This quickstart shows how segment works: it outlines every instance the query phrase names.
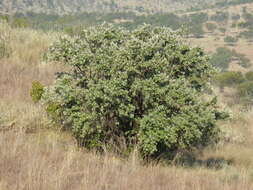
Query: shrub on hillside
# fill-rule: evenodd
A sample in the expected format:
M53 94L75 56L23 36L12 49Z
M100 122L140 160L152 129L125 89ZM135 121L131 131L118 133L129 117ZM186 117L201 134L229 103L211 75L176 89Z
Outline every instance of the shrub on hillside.
M221 48L217 48L215 53L212 56L210 60L210 62L213 66L222 70L222 71L226 71L228 69L229 65L232 60L233 55L231 51L227 48L223 47L219 47Z
M236 53L236 57L239 59L238 64L243 67L245 68L249 68L251 65L250 59L247 58L247 56L246 58L244 54Z
M205 33L204 32L202 24L191 24L193 25L189 26L189 30L190 34L191 34L196 38L203 38Z
M220 22L221 23L222 22L226 22L227 21L229 17L228 12L223 12L217 11L215 15L212 15L210 19L213 21Z
M225 41L228 45L232 45L237 42L238 42L238 38L231 36L227 36L224 38L224 43Z
M253 81L253 71L250 71L245 74L245 78L250 81Z
M85 30L78 36L74 38L63 38L50 48L48 54L48 59L61 62L72 67L70 71L58 74L54 85L47 88L43 97L45 106L55 105L51 111L55 112L62 124L72 132L79 144L89 148L96 148L101 149L104 145L108 146L112 143L116 146L120 144L119 139L124 139L128 149L136 145L143 156L157 156L165 153L172 157L176 152L204 147L217 138L220 131L215 121L225 118L225 114L217 110L216 99L205 101L203 97L203 91L214 71L212 67L208 62L208 58L200 48L190 48L180 40L178 34L166 28L146 26L142 26L131 32L118 28L103 25L96 28L90 28Z
M212 23L206 23L206 29L207 27L208 31L212 32L216 30L214 29L218 29L217 28L216 24Z
M250 41L251 42L252 42L253 36L253 29L252 28L241 32L240 31L239 37L242 37Z
M222 71L227 71L228 68L230 63L233 61L236 61L236 63L245 68L247 68L251 66L250 60L243 54L238 53L234 50L231 50L227 48L223 47L218 47L220 48L217 48L215 53L212 56L210 60L210 62L214 67L218 68Z
M221 27L219 28L220 32L224 34L226 32L226 28Z
M228 72L219 73L219 74L215 76L215 80L216 84L217 84L222 88L226 86L230 87L234 87L239 84L243 82L244 81L244 77L241 72L230 71Z

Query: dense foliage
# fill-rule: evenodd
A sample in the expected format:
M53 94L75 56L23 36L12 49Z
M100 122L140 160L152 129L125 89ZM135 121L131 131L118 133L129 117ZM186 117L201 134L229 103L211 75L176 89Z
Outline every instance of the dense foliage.
M58 61L72 67L70 71L57 74L55 84L47 88L43 96L48 113L52 114L54 118L72 132L80 144L88 148L100 148L104 146L119 145L123 138L128 148L136 145L143 156L155 156L166 153L172 157L178 151L190 150L203 147L218 137L219 129L215 121L222 119L225 115L217 110L216 99L206 101L203 97L203 91L214 72L213 68L208 62L208 58L200 48L191 48L183 43L177 33L171 32L169 28L153 27L146 25L130 32L122 29L102 25L104 26L90 28L82 31L80 35L73 38L62 38L49 49L48 59L52 61Z

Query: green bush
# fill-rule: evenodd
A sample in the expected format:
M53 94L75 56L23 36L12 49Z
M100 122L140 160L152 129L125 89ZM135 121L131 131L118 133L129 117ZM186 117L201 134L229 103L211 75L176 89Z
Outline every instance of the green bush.
M229 65L232 60L233 54L228 48L220 47L221 48L217 48L215 53L212 56L210 60L210 62L213 66L222 70L222 71L226 71L228 69Z
M250 71L246 73L245 76L247 80L252 81L253 81L253 71Z
M145 25L140 27L133 31L129 31L104 25L87 29L74 38L62 38L50 48L47 56L48 60L58 61L73 67L70 71L58 74L54 85L48 87L43 97L45 105L57 105L50 107L58 116L62 124L72 132L79 144L88 148L102 149L103 145L110 146L113 142L114 146L119 145L119 139L125 139L126 145L130 148L136 145L143 156L156 156L167 153L171 159L176 152L204 147L218 138L219 130L216 121L225 117L224 113L217 110L216 99L205 101L203 97L203 91L214 72L213 68L208 62L208 58L200 48L191 48L183 43L178 34L165 27L153 27Z
M216 84L218 84L221 88L222 86L222 88L226 86L231 87L233 87L241 83L245 80L244 77L241 72L230 71L230 72L219 73L219 74L215 76L215 80Z
M225 42L230 45L232 45L237 42L238 42L238 38L231 36L227 36L224 38L224 42Z
M236 59L236 63L245 68L249 68L251 65L250 60L242 54L238 53L234 50L231 51L230 49L224 47L220 47L218 48L217 48L215 53L212 56L210 62L214 67L218 68L222 71L227 71L228 68L230 63L234 60L235 61Z
M30 95L34 103L36 103L40 101L44 92L44 87L40 82L36 81L32 82L32 87L30 91Z
M246 58L244 54L242 54L236 53L236 57L239 59L238 64L243 67L245 68L249 68L251 65L250 59L247 58L247 56Z

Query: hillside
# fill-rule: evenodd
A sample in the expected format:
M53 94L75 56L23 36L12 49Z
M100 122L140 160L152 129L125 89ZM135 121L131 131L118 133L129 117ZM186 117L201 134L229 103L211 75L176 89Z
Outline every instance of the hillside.
M22 0L18 1L14 0L2 0L0 3L0 10L2 13L19 12L27 12L44 13L64 14L86 12L113 12L124 11L147 12L152 12L150 13L159 12L169 12L181 10L201 8L203 7L212 6L216 3L221 3L225 0L179 0L157 0L153 1L149 0L113 0L55 0ZM232 1L239 1L237 0L229 0Z
M94 12L81 12L71 15L60 15L41 13L36 13L36 9L33 9L34 12L24 13L16 13L12 24L16 27L28 27L45 30L63 31L69 34L73 35L78 33L82 27L99 25L105 22L117 25L131 30L144 23L156 26L165 26L176 30L184 26L186 27L189 33L188 37L191 44L194 45L199 45L209 52L215 52L217 48L224 47L237 53L237 55L233 56L233 63L229 65L229 70L245 72L251 69L249 62L253 62L252 52L251 51L253 35L253 13L253 3L246 3L249 1L241 0L237 0L225 5L220 3L215 6L205 7L205 9L195 10L189 10L185 12L162 13L144 14L140 14L133 11L136 9L129 9L133 12L122 12L119 5L118 5L117 5L119 12L110 12L112 9L107 9L108 12L104 11L99 12L96 8L98 4L91 4L87 1L85 8L93 6L89 11L96 11ZM37 6L44 10L43 6L39 6L35 3L29 6ZM175 1L171 1L172 5L171 7L176 7L174 5ZM71 8L72 4L67 7ZM121 1L116 1L120 4ZM136 2L131 5L136 5ZM55 6L57 5L55 0ZM56 8L55 10L61 10ZM64 3L65 1L60 2Z
M220 47L225 47L231 50L231 51L235 51L246 56L250 61L252 65L253 59L252 48L253 44L252 42L253 38L252 25L252 20L251 16L253 12L253 3L249 3L242 5L235 5L224 8L208 9L204 11L200 11L187 13L182 15L200 14L201 13L207 15L209 19L205 22L202 25L203 32L201 37L197 38L193 36L190 40L191 43L199 46L203 48L209 52L215 52L216 49ZM252 67L244 67L238 64L234 60L230 65L229 69L233 71L238 71L245 72L252 69ZM226 41L227 38L231 38L235 40L234 42L230 42Z

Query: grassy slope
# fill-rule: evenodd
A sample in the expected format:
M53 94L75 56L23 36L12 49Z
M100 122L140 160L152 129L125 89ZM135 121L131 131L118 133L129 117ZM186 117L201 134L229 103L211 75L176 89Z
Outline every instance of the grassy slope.
M127 160L121 160L110 153L101 156L97 154L76 149L74 140L67 134L59 133L55 130L47 130L47 126L52 126L41 109L32 103L29 97L29 88L33 80L39 80L46 84L52 83L53 73L61 68L55 65L46 65L40 62L41 54L58 35L53 33L47 34L35 31L22 29L11 29L5 25L1 25L0 30L1 36L5 35L12 50L11 56L0 60L0 129L14 127L11 131L0 132L0 190L18 190L23 189L27 190L70 189L103 189L107 190L130 189L153 189L194 190L198 189L213 190L250 190L253 186L253 151L251 147L253 134L251 112L245 113L234 107L233 120L222 125L226 134L221 144L214 148L207 149L198 159L191 168L179 166L164 166L160 163L144 165L135 153Z
M239 28L240 27L234 27L236 28L231 27L232 23L232 19L229 19L228 23L223 24L225 29L226 27L226 32L223 34L220 32L216 30L216 31L210 34L206 34L205 33L204 38L196 38L190 39L191 44L193 45L197 45L203 48L207 51L212 52L214 52L216 48L221 47L227 47L232 50L234 49L236 52L244 54L248 58L252 61L250 62L253 63L253 55L252 50L253 42L250 42L244 39L239 39L239 41L233 46L228 46L224 41L224 37L227 36L235 36L239 34L239 33L244 30ZM219 8L213 9L209 9L202 11L208 13L209 16L214 15L216 11L221 11L228 12L230 16L233 15L238 14L242 14L242 11L243 7L246 7L248 12L252 14L253 12L253 3L248 3L248 4L229 6L228 8L220 9ZM245 72L253 69L252 67L247 69L244 68L236 64L231 64L230 66L230 70L237 71ZM189 13L186 14L188 14L195 13L193 12Z
M109 154L102 156L92 153L79 151L70 146L64 146L61 136L53 133L29 135L19 132L16 133L9 132L5 133L0 133L0 141L1 145L0 154L0 190L20 190L24 189L35 190L46 190L50 189L55 190L83 189L96 190L100 189L111 190L116 190L120 189L125 190L129 189L138 190L142 189L149 190L157 189L166 190L194 190L198 189L209 190L251 190L251 180L247 170L242 168L226 167L219 170L209 169L202 167L197 167L193 169L189 169L180 167L164 167L158 164L142 166L135 154L132 155L129 160L123 161L115 158Z

